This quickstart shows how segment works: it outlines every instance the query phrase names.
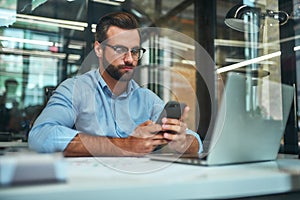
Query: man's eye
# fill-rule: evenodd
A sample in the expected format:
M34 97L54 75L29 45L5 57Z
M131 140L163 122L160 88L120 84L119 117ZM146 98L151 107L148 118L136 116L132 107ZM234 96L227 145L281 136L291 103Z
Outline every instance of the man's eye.
M121 47L116 47L115 49L116 53L121 54L126 53L128 51L127 48Z
M139 49L132 49L131 52L132 54L137 55L139 53Z

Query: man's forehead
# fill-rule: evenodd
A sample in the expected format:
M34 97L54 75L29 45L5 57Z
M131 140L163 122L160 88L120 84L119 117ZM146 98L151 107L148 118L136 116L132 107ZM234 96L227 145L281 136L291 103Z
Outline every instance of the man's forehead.
M133 43L135 44L139 44L140 40L140 38L139 33L137 29L132 29L128 30L126 29L122 29L118 27L114 26L112 26L108 29L107 33L108 39L109 41L126 43L127 42Z

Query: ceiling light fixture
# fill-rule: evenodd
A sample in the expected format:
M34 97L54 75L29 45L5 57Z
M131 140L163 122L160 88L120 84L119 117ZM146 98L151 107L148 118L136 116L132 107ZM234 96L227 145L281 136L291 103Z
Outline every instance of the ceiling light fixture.
M85 31L83 30L88 26L87 23L67 20L54 19L52 18L43 17L28 15L21 14L17 14L17 21L27 22L29 23L42 24L46 25L59 27L69 29L81 31Z

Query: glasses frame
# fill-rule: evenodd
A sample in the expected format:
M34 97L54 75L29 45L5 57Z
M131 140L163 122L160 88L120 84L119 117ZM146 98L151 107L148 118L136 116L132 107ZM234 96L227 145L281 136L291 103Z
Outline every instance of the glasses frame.
M129 52L130 52L133 59L136 60L140 60L143 56L146 51L146 49L139 47L140 48L135 48L129 49L128 47L120 45L114 45L106 44L102 44L103 46L107 46L113 49L115 53L116 54L120 56L123 56ZM127 51L126 52L120 53L117 52L117 48L122 48ZM133 55L135 55L134 51L140 52L139 53L137 57L136 59L135 56Z

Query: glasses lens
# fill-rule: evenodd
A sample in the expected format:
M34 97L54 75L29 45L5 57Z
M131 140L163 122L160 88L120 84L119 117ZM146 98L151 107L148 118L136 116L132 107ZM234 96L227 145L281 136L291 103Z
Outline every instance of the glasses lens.
M131 52L132 56L136 59L141 59L145 50L140 48L135 49L135 48L131 50Z
M131 55L135 61L136 60L137 60L142 58L143 54L146 50L142 48L134 48L130 50ZM120 55L120 56L125 54L128 53L129 49L127 47L123 46L113 46L106 44L108 45L105 45L110 47L114 50L116 54Z
M140 51L140 49L133 48L131 51L131 54L133 58L138 59L139 59Z
M118 46L117 45L114 49L117 54L123 54L128 52L128 48L126 47Z

